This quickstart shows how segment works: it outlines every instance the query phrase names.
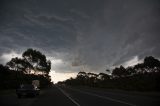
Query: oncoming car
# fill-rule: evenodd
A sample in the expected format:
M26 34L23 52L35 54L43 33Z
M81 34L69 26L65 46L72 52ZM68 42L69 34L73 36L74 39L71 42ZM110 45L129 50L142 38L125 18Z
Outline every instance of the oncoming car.
M16 89L16 93L18 97L19 98L27 96L31 96L34 97L40 94L40 89L35 86L31 84L24 84L20 85L20 88Z

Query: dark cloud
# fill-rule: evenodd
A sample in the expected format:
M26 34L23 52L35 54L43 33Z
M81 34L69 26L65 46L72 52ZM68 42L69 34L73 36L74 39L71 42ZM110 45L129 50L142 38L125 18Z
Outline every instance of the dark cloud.
M135 57L141 60L143 58L148 55L152 55L160 58L160 42L159 44L160 36L160 30L159 32L160 24L160 8L159 1L145 0L134 0L130 1L126 0L120 0L116 1L112 0L92 0L92 2L89 0L45 0L13 0L15 1L2 0L0 8L0 52L1 58L4 54L11 53L12 50L18 53L21 53L28 48L32 47L42 51L44 53L49 57L54 57L57 62L58 62L55 67L53 63L54 71L63 72L68 72L79 71L81 67L87 67L87 70L92 71L105 71L105 69L125 63ZM2 64L4 59L2 59L0 59Z

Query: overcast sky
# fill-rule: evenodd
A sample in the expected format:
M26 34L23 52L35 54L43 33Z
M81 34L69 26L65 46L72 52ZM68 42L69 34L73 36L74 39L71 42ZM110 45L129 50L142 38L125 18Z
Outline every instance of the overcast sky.
M98 72L105 72L106 68L111 68L117 66L121 64L125 66L133 65L137 63L137 62L141 62L144 57L151 55L160 58L160 2L157 0L0 0L0 63L4 64L12 58L17 56L20 57L21 53L25 51L28 48L33 48L39 50L46 55L48 59L52 60L52 71L59 73L75 73L83 69L87 71Z

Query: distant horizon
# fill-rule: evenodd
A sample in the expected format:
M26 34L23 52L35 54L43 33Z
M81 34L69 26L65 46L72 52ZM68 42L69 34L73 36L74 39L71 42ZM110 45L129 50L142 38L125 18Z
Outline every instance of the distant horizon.
M47 59L51 61L52 65L49 75L51 75L51 78L52 82L56 83L60 81L65 81L67 79L72 78L70 77L75 78L78 73L79 72L83 71L86 72L92 72L97 74L100 73L107 73L106 71L107 67L105 70L102 70L98 72L86 69L84 69L84 66L80 67L79 66L79 71L77 69L77 72L73 72L73 71L62 73L64 72L59 72L55 70L54 71L54 67L56 67L58 65L62 65L65 63L61 63L63 62L59 59L55 60L53 59L55 58L49 57L46 56ZM117 66L115 66L107 69L113 70L111 69L115 69L113 68L118 67L122 65L123 66L126 68L126 67L133 66L139 63L142 63L143 61L143 59L141 60L140 61L136 55L134 58L124 63ZM7 65L5 64L11 60L11 59L16 57L21 58L22 54L23 53L18 54L18 53L12 51L11 53L2 55L1 57L4 61L5 59L5 63L1 63L4 65Z

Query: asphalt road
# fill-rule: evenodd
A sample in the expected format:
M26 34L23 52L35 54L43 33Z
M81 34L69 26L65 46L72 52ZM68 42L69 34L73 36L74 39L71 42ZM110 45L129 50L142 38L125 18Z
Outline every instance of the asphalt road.
M42 92L38 97L34 98L26 98L18 99L14 93L7 95L0 95L0 106L160 106L160 96L159 94L155 95L144 94L142 93L128 92L122 91L106 90L91 88L86 88L82 87L76 88L71 87L53 86L53 87L43 90L42 91Z
M81 105L79 106L160 106L160 95L151 95L143 93L131 92L120 91L108 90L103 90L91 88L78 88L66 87L62 87L63 90L69 94L70 94L71 97Z

